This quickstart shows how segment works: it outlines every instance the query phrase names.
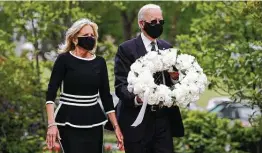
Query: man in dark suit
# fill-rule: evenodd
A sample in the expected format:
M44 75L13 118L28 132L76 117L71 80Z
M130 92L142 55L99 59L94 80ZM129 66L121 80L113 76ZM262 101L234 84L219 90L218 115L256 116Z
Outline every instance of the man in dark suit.
M167 41L157 39L163 31L163 26L164 22L161 9L158 5L148 4L141 8L138 14L138 24L141 30L141 34L136 38L126 41L119 46L115 59L115 84L116 94L120 100L118 106L119 123L124 136L125 153L173 153L173 142L172 137L180 137L184 136L184 129L179 108L176 105L170 108L164 107L161 108L156 105L148 105L145 114L144 118L141 124L135 127L131 126L137 117L143 102L140 98L127 90L127 77L130 70L130 66L140 57L151 51L156 51L159 49L167 49L172 47ZM169 73L165 71L163 72L158 72L154 74L155 82L157 84L164 84L168 86L173 86L173 80L177 79L176 73Z

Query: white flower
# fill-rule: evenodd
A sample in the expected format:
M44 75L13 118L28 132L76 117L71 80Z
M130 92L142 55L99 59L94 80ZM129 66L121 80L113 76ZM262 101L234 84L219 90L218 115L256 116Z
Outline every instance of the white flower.
M192 84L189 86L191 95L199 95L199 89L197 85L196 84Z
M159 50L160 55L163 56L164 56L170 52L170 49L166 49L164 50Z
M130 71L128 74L127 81L129 84L134 84L138 81L138 77L134 74L137 72Z
M158 53L154 51L150 51L152 52L148 52L145 56L145 58L144 56L145 60L151 61L152 62L156 59L158 58Z
M176 54L177 54L178 50L179 49L173 48L168 49L171 51L169 52L172 52Z
M171 68L170 67L174 66L176 63L177 54L177 50L175 49L167 49L169 50L164 50L162 54L162 57L164 68L165 69L167 70Z
M143 64L143 65L145 68L146 69L147 69L152 72L154 71L154 63L150 61L145 61Z
M176 83L175 88L172 92L172 93L175 98L177 106L178 104L181 105L187 105L188 101L187 100L188 97L186 96L189 96L189 86L188 86L184 84L177 84Z
M134 87L133 85L128 85L127 88L130 93L133 93Z
M141 66L144 65L140 62L136 62L132 64L130 68L131 70L131 71L139 73L143 71L143 67Z
M208 82L207 77L204 73L201 73L200 76L199 83L204 84L206 86Z
M199 74L193 71L190 71L186 73L188 74L182 79L184 80L181 80L181 83L194 83L198 80L199 76Z
M172 100L171 96L172 94L171 90L166 86L161 84L162 85L157 86L156 93L154 93L158 95L158 102L161 102L165 105L170 103L170 100Z
M185 69L189 69L192 65L195 59L195 57L187 54L180 54L182 55L178 55L176 62L176 65L175 65L177 69L183 70Z
M203 72L203 70L200 66L196 60L193 64L194 69L199 72Z
M151 72L149 70L145 70L139 74L138 77L140 83L148 84L146 85L148 86L154 85L154 79Z
M134 86L133 92L134 94L138 94L144 92L147 86L147 85L141 82L142 83L136 83Z
M146 100L149 105L163 105L169 107L176 105L183 107L187 107L191 102L195 102L199 99L199 95L204 91L207 84L207 78L203 71L203 70L195 59L195 57L187 54L181 54L177 56L177 49L168 49L164 50L159 50L159 53L155 52L149 52L144 56L136 60L136 62L131 65L127 80L128 84L127 88L129 92L131 92L137 95L144 100ZM168 87L164 85L155 85L153 75L155 72L167 70L169 71L173 71L173 66L177 67L179 74L179 78L177 82L174 86L174 89L172 90Z
M154 93L156 93L156 88L148 88L146 91L144 97L145 95L145 99L147 99L147 103L150 105L154 105L158 104L158 95Z
M157 57L153 63L154 63L154 71L153 69L154 72L163 71L163 63L160 57L158 59ZM159 56L159 55L158 54L158 56Z
M179 72L179 82L183 82L181 81L187 76L185 75L180 71Z
M170 107L174 105L174 103L171 97L171 96L167 97L166 98L164 104L164 106Z

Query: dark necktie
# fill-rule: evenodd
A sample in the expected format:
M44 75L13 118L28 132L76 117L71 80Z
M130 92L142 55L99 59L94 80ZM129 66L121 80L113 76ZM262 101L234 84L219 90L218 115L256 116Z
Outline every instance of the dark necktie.
M153 73L155 74L153 75L155 83L158 85L163 83L162 72L155 72L157 73ZM156 45L155 47L156 43L152 41L151 43L152 49L151 47L151 51L156 51Z

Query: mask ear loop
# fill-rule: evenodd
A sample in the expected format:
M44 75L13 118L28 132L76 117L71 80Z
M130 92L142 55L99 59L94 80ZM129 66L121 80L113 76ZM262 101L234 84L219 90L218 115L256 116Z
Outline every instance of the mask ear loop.
M73 42L75 46L79 43L78 42L77 38L73 38L72 41Z
M139 28L140 30L143 29L143 25L141 24L145 21L142 20L140 21L139 22Z
M95 55L94 51L93 50L89 52L90 54Z

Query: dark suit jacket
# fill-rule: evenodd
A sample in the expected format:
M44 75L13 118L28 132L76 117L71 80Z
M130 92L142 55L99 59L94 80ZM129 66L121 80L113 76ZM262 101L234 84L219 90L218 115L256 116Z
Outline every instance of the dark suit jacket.
M135 62L135 60L142 56L144 56L147 52L143 43L141 36L140 35L135 38L122 43L119 47L115 57L115 66L114 70L115 74L115 90L116 94L120 100L117 108L117 114L119 123L122 131L127 141L139 141L143 136L145 129L145 127L148 114L146 111L144 119L141 124L136 127L131 127L131 125L135 120L142 106L135 106L134 101L135 95L127 90L127 84L128 86L127 80L128 72L129 74L131 64ZM165 108L168 115L168 120L169 118L171 128L172 136L176 137L180 137L184 136L184 129L180 112L179 108L176 106L169 108ZM169 43L163 40L157 40L157 44L159 49L167 49L173 47ZM166 85L171 86L172 84L169 74L165 72Z

